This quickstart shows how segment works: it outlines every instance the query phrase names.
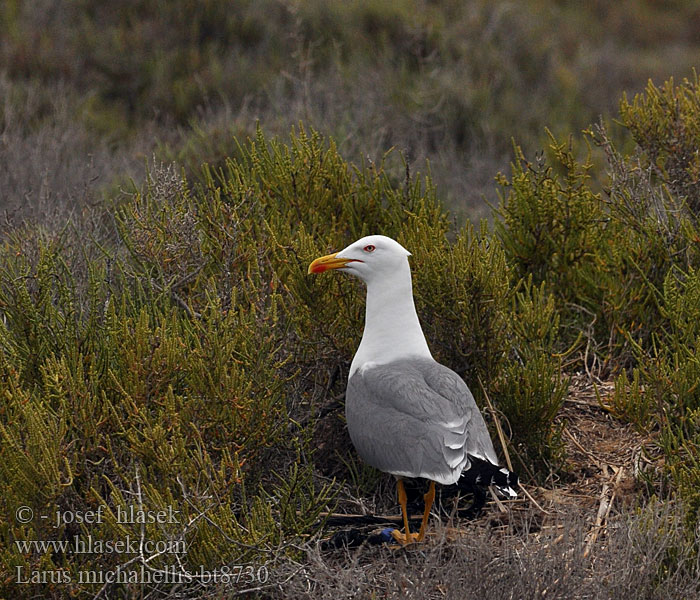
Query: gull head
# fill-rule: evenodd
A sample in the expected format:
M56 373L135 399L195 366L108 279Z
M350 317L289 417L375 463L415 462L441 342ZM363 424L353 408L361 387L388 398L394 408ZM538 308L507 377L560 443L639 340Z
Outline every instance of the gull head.
M391 278L391 275L397 271L408 267L408 257L410 253L397 242L389 237L381 235L370 235L357 240L339 252L317 258L309 265L308 273L321 273L328 270L339 270L355 276L361 279L367 284Z

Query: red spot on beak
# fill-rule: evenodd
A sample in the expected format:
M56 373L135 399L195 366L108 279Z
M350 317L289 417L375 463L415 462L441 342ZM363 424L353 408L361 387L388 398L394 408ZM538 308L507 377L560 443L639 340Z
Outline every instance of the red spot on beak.
M354 259L350 259L337 257L338 252L330 255L323 256L316 259L309 265L308 272L310 274L317 274L333 269L340 269L350 262L361 262Z

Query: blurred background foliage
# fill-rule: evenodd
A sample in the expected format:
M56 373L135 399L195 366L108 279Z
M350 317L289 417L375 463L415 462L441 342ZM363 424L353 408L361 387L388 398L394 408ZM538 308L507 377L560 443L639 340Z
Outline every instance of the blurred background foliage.
M342 277L307 277L308 262L371 232L393 236L411 250L416 303L433 354L465 378L482 408L489 397L505 428L516 468L528 482L546 483L566 470L557 419L572 373L586 371L598 380L615 380L614 393L600 401L611 414L651 434L663 459L646 481L646 494L669 494L684 500L690 532L700 509L699 265L700 87L692 69L698 63L700 11L692 2L436 2L189 2L6 1L0 5L0 196L3 212L0 254L0 534L6 585L17 567L77 570L117 567L121 556L18 553L16 539L72 539L73 535L185 540L190 548L181 568L296 557L301 542L323 530L319 514L336 505L384 510L395 502L390 477L373 472L356 459L343 423L342 400L348 366L362 332L364 291L358 282ZM154 510L171 506L183 514L179 525L142 529L108 519L98 529L17 523L10 515L21 504L38 511L116 509L135 504ZM169 565L168 556L155 556L151 568ZM48 593L39 585L26 587L27 595Z
M4 135L2 161L10 167L0 183L7 203L16 195L30 204L40 203L49 192L69 203L91 191L111 186L119 176L141 179L145 159L177 160L195 177L202 163L219 164L237 151L232 138L253 135L258 119L270 135L285 136L298 121L334 138L343 156L356 163L366 158L376 161L393 145L422 168L427 159L445 204L462 219L490 216L483 199L496 202L492 176L512 161L512 138L530 155L547 144L546 126L558 137L581 131L600 116L616 116L620 95L642 91L649 77L657 82L691 76L700 52L700 8L689 0L600 2L474 0L402 1L182 0L175 2L132 0L111 4L89 0L8 0L0 5L0 121ZM26 168L26 156L44 167L38 180Z

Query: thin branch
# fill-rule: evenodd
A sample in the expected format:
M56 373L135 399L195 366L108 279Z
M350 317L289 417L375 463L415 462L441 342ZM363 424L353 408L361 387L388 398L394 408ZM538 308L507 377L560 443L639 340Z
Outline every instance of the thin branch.
M491 416L495 424L506 462L509 470L513 471L512 463L508 451L504 434L495 410L485 389L480 377L478 377L478 381L484 395Z

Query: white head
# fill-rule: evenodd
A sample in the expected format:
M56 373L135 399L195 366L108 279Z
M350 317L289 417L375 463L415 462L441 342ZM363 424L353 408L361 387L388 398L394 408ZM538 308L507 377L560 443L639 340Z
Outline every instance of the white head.
M362 238L351 244L339 252L318 258L311 263L308 270L309 273L320 273L330 269L337 269L356 276L369 285L375 282L390 279L393 273L408 266L407 258L411 254L397 242L391 238L381 235L371 235Z
M371 235L360 239L339 252L316 259L309 266L308 273L320 273L332 269L347 272L363 280L367 287L366 319L363 337L352 364L350 374L374 364L384 364L405 356L431 356L416 313L413 299L410 267L408 261L409 252L393 239L380 235Z

